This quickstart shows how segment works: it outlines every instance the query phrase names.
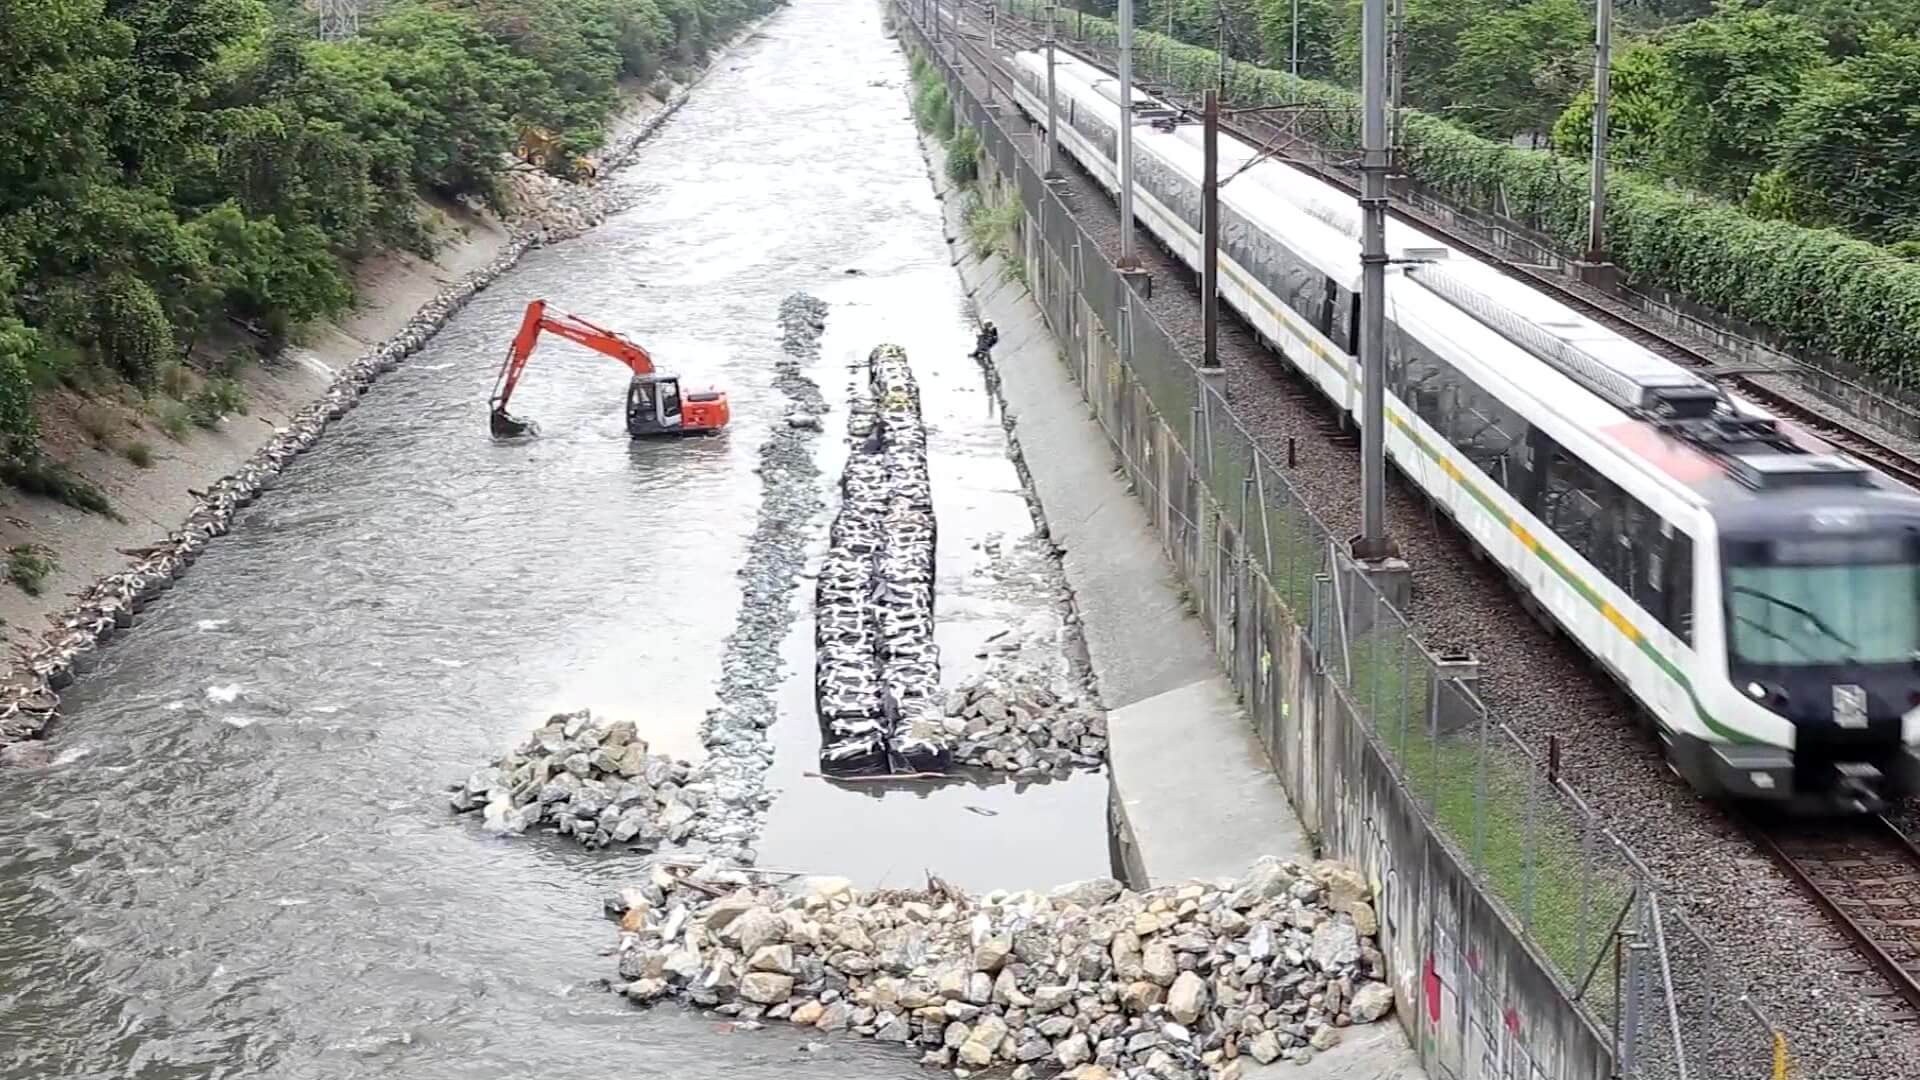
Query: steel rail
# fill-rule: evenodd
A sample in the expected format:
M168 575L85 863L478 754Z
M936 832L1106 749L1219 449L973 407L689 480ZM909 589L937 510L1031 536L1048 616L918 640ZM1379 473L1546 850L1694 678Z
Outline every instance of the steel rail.
M1913 1009L1920 1012L1920 930L1904 941L1892 940L1872 927L1887 924L1875 911L1885 905L1856 892L1849 896L1843 873L1863 862L1861 854L1876 854L1902 864L1913 873L1908 904L1915 915L1920 917L1920 846L1881 814L1840 823L1760 823L1750 819L1744 824L1757 843L1831 919L1862 955L1884 974L1895 992ZM1905 964L1893 954L1896 948L1915 958ZM1872 878L1854 883L1868 888L1884 879Z

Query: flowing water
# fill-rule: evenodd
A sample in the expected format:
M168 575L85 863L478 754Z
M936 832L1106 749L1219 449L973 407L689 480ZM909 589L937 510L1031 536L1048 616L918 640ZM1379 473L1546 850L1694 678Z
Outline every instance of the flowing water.
M519 740L544 711L588 706L638 720L658 748L694 755L738 601L736 575L757 508L756 449L787 406L769 382L779 298L805 288L836 304L818 382L840 404L847 362L874 342L844 335L835 318L961 358L968 331L904 101L905 66L870 0L802 0L726 59L618 182L635 187L636 206L584 238L530 255L328 433L67 696L51 771L0 773L0 1078L439 1077L607 1074L688 1077L899 1077L917 1070L903 1053L779 1029L744 1032L672 1007L640 1013L598 986L614 936L597 903L633 866L542 839L493 840L448 813L439 788ZM495 362L530 298L627 331L691 381L724 384L732 398L734 429L724 438L634 445L623 431L624 368L553 342L535 356L515 405L545 432L532 444L490 444L483 409ZM967 885L1029 884L1102 870L1098 778L1051 787L1037 832L1007 815L964 862ZM1004 460L977 486L948 472L949 497L1018 533L1019 507ZM800 797L797 811L845 817L849 798ZM956 809L988 798L959 790L908 802ZM783 850L827 858L832 846L791 839ZM913 869L938 860L910 850Z

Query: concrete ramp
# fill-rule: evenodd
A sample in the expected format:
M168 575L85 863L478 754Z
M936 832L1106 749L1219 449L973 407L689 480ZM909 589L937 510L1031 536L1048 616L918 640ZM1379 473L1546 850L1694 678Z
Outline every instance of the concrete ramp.
M1210 676L1109 712L1109 751L1113 806L1147 880L1139 884L1166 885L1190 879L1233 876L1244 872L1253 858L1266 853L1306 861L1313 853L1282 789L1224 678Z

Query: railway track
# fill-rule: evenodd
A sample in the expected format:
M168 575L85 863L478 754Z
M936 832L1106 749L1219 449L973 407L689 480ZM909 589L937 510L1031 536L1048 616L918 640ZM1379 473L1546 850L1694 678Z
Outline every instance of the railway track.
M1745 822L1757 847L1780 865L1783 872L1823 910L1864 961L1887 981L1886 998L1898 998L1901 1018L1920 1020L1920 848L1881 816L1860 821L1767 825ZM1719 361L1702 349L1648 326L1625 303L1598 290L1535 268L1518 266L1419 213L1395 207L1398 217L1534 286L1661 355L1736 386L1743 395L1759 401L1862 457L1901 481L1920 489L1920 461L1869 433L1853 429ZM1012 79L1005 68L1006 55L988 46L985 18L971 4L956 43L970 65L979 70L1001 97L1011 101ZM1010 22L1003 13L996 32L1001 48L1027 49L1040 45L1040 36ZM1239 121L1225 128L1258 146L1274 141L1274 126ZM1357 198L1354 181L1306 160L1289 161ZM1074 54L1111 72L1102 59L1074 49Z
M1912 1010L1920 1011L1920 846L1881 815L1823 822L1747 822L1758 844L1832 919L1865 958L1887 978L1893 990Z
M1396 203L1388 208L1395 217L1543 292L1655 353L1694 370L1785 417L1915 489L1920 491L1920 459L1881 437L1833 416L1829 411L1760 381L1763 377L1794 379L1792 371L1757 370L1714 357L1707 349L1652 326L1626 303L1592 286L1540 268L1517 264L1419 211ZM1276 157L1357 199L1359 192L1357 176L1321 164L1319 148L1309 146L1270 120L1244 114L1242 119L1222 122L1221 129L1257 146L1277 146ZM958 34L961 47L994 85L1011 101L1012 76L1004 69L1008 58L987 45L988 3L962 4L967 17ZM1020 17L997 10L993 33L1003 48L1033 49L1043 44L1042 35ZM1113 74L1115 69L1106 56L1056 42L1056 47ZM1151 88L1156 95L1198 117L1198 105L1163 88Z

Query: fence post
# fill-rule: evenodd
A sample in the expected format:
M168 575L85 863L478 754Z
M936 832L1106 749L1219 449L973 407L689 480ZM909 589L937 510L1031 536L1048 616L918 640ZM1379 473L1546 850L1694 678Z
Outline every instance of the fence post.
M1487 815L1486 810L1489 794L1489 763L1491 718L1485 709L1479 711L1479 733L1476 769L1476 790L1474 806L1474 870L1483 880L1487 880L1485 857L1487 833ZM1443 680L1436 680L1435 692L1444 692L1449 684Z
M1586 817L1582 838L1582 868L1580 914L1577 936L1581 964L1586 964L1585 954L1589 943L1589 923L1592 911L1594 834L1599 825L1592 817Z
M1400 712L1400 726L1397 753L1403 774L1411 776L1410 762L1407 757L1407 735L1411 710L1411 703L1408 695L1403 694ZM1411 657L1415 650L1410 635L1403 635L1400 653L1402 686L1410 685Z
M1375 724L1380 714L1380 664L1376 662L1375 654L1380 636L1382 600L1379 591L1369 588L1371 595L1371 615L1367 630L1368 639L1364 655L1367 659L1367 670L1369 686L1368 720Z
M1637 939L1627 946L1626 994L1623 1009L1620 1055L1620 1073L1623 1078L1631 1078L1637 1075L1638 1040L1643 1004L1641 1000L1646 980L1646 958L1649 946Z
M1530 932L1533 927L1538 847L1535 826L1540 772L1529 754L1525 829L1523 844L1523 872L1524 876L1522 926Z

